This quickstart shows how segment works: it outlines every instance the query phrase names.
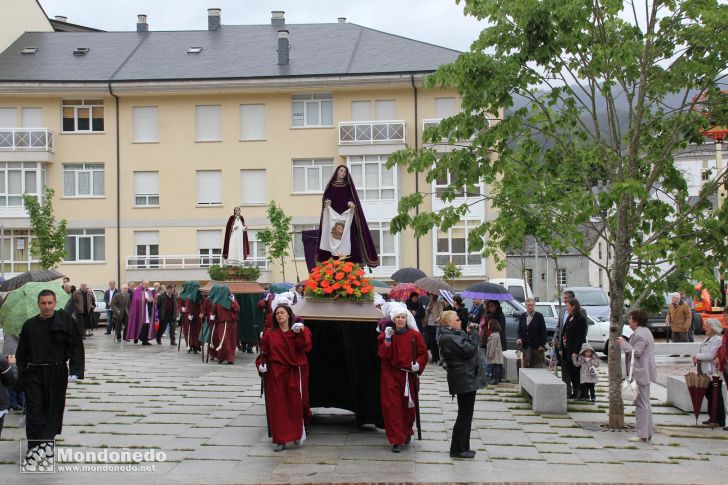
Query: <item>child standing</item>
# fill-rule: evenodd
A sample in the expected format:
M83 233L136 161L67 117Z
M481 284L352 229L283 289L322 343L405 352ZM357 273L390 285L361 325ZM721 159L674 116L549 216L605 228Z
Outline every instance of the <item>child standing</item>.
M503 377L503 354L500 335L500 323L495 319L490 319L488 322L488 329L490 333L487 339L486 353L487 355L487 361L491 368L492 382L494 384L499 384Z
M581 400L590 400L593 404L595 401L595 385L598 381L598 375L596 369L599 365L599 360L594 354L593 348L587 343L583 343L579 355L572 353L572 359L576 367L580 368Z

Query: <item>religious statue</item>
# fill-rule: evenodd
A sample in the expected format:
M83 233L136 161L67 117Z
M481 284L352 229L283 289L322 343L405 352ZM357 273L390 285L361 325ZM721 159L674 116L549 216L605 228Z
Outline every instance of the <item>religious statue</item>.
M332 258L343 259L371 267L377 267L380 263L356 189L348 169L345 165L339 165L332 176L325 189L322 199L322 209L320 223L318 231L318 249L316 255L316 261L322 262Z
M246 258L250 255L249 242L245 222L241 214L240 207L235 207L233 216L230 216L226 225L225 236L222 254L223 260L228 264L236 264L241 265Z

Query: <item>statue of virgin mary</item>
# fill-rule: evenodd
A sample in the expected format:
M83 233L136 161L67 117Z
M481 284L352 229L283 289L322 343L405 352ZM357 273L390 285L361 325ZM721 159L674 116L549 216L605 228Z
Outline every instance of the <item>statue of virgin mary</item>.
M324 191L322 199L322 210L318 233L318 247L316 255L316 261L322 262L331 258L342 259L369 266L373 268L379 266L379 259L353 181L347 167L343 165L339 165L334 172Z
M230 216L226 225L224 244L222 252L222 256L226 263L231 264L236 264L240 265L250 255L249 243L245 223L240 211L240 207L235 207L233 216Z

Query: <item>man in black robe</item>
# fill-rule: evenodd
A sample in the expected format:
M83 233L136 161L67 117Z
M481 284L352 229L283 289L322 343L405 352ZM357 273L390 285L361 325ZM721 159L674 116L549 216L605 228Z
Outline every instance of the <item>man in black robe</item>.
M84 378L84 348L81 332L68 313L62 310L56 312L56 294L50 290L43 290L39 293L37 302L40 310L40 314L26 321L21 330L16 355L17 365L26 395L26 436L28 440L28 457L53 451L48 445L62 429L67 383Z

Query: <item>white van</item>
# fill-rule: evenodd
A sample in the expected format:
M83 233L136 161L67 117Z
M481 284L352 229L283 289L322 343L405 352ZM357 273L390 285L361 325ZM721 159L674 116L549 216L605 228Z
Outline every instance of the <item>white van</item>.
M512 296L517 300L522 303L528 298L534 298L532 290L526 281L522 279L510 278L496 278L494 279L489 279L488 281L505 287Z

